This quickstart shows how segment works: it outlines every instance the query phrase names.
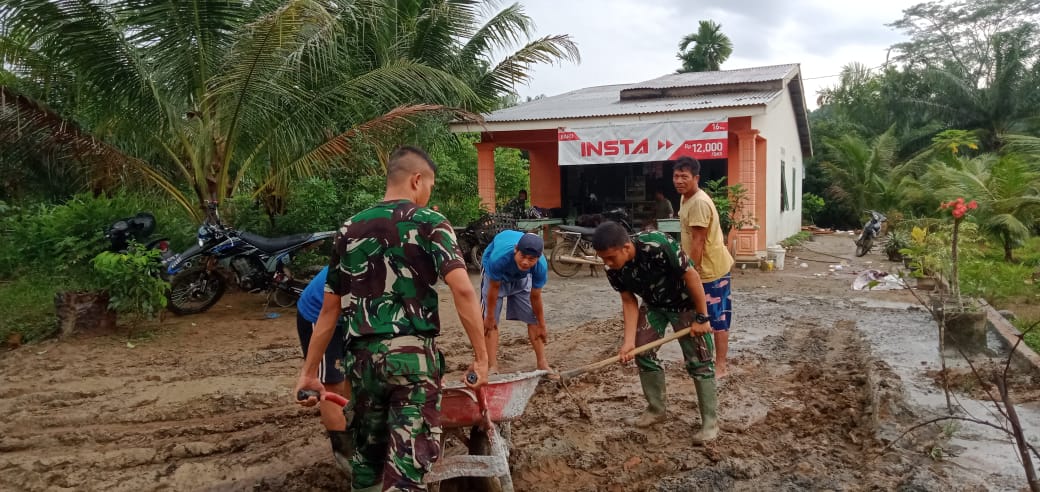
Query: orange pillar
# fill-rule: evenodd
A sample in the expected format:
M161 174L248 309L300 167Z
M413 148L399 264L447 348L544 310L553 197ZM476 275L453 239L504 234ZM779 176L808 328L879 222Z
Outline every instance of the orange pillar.
M757 235L757 251L764 251L767 249L765 228L767 223L767 203L768 203L766 179L767 173L767 164L766 160L767 152L767 140L758 135L755 142L756 150L756 176L761 179L757 179L756 198L753 202L755 213L756 221L760 228Z
M530 163L530 174L529 193L531 205L544 208L557 208L562 206L561 187L561 170L558 164L558 146L554 143L528 147Z
M764 187L764 175L761 184L757 178L757 166L758 162L756 141L759 131L749 128L736 131L739 147L738 168L735 176L730 176L734 183L741 183L747 191L748 198L745 208L755 214L755 224L763 224L766 217L758 215L759 208L757 204L759 195L758 190L760 186ZM755 258L758 250L759 236L758 225L743 227L736 231L736 245L735 256L742 259L748 259Z
M478 165L477 168L478 190L482 202L489 211L494 212L496 200L495 183L495 175L494 152L497 146L492 143L474 143L477 150Z

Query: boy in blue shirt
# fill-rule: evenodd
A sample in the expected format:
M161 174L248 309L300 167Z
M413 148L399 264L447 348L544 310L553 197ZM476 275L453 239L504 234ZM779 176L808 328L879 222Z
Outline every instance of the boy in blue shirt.
M498 325L502 306L508 299L506 319L524 321L528 326L528 335L535 353L537 369L550 370L545 354L547 339L541 291L547 281L548 267L543 254L543 241L539 235L510 230L497 234L482 256L483 270L481 274L481 301L484 317L485 340L489 363L489 372L497 370L497 352L499 341Z
M326 266L310 281L297 302L297 328L304 355L306 357L314 325L317 321L323 303L328 266ZM342 365L345 341L344 325L340 322L336 325L333 337L319 366L318 376L326 391L350 398L350 391ZM350 440L346 432L347 423L343 408L334 403L323 400L319 403L321 420L327 431L335 457L341 467L349 464L351 449Z

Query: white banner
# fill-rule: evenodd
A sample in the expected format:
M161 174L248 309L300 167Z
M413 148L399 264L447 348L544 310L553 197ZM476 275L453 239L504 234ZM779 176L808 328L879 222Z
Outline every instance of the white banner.
M698 159L716 159L728 157L728 118L720 119L579 128L560 127L558 131L559 165L608 164L674 160L682 156L689 156Z

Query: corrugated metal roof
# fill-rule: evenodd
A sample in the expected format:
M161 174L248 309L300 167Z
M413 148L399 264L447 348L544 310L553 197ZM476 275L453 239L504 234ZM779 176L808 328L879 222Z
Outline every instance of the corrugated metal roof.
M695 72L667 75L646 81L629 85L624 89L660 89L682 87L697 87L718 85L752 83L769 81L782 80L798 70L798 64L779 65L709 72Z
M674 97L621 101L619 97L620 91L633 86L624 84L586 88L536 100L516 106L496 111L486 116L485 122L501 122L564 119L607 116L646 114L756 105L766 104L781 94L782 90L756 91L752 90L738 92L700 95L688 97Z

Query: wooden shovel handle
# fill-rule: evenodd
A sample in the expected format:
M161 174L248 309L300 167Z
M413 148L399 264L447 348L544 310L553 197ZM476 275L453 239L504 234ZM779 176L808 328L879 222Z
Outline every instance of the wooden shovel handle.
M565 380L576 377L585 373L595 371L611 365L620 361L620 355L616 355L606 359L560 373L560 377ZM671 341L676 340L684 336L688 336L692 327L688 327L662 338L635 348L629 353L634 356L653 349Z

